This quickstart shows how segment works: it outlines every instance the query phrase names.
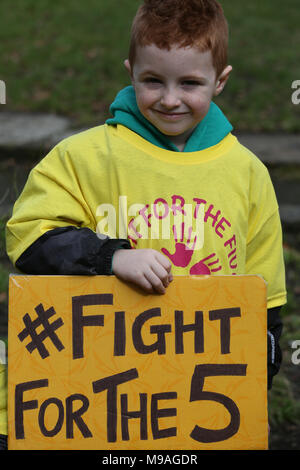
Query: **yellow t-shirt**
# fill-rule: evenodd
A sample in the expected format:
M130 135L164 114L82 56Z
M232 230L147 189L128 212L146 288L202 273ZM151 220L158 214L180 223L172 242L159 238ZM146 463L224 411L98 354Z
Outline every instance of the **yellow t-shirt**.
M282 247L282 234L277 201L267 169L256 156L240 144L231 133L218 144L205 150L188 153L174 152L156 147L122 125L114 126L102 125L63 140L33 169L22 193L15 205L12 217L7 225L7 252L14 263L30 245L48 230L69 225L87 227L100 234L106 234L113 238L128 238L133 248L153 248L165 254L173 264L172 272L176 275L199 274L225 275L260 274L267 283L267 295L268 309L286 303L285 277ZM0 433L7 433L5 406L0 405ZM0 375L0 395L5 393L4 374ZM5 404L5 395L0 396L0 402Z
M173 275L203 274L222 275L259 274L267 281L268 308L285 304L286 298L281 226L275 193L267 170L260 160L238 142L237 138L230 134L218 144L205 150L188 153L165 150L153 145L122 125L114 126L102 125L63 140L33 169L23 192L15 205L12 217L7 226L7 252L14 263L25 249L48 230L68 225L87 227L100 234L104 233L113 238L128 238L133 248L153 248L165 254L173 264Z

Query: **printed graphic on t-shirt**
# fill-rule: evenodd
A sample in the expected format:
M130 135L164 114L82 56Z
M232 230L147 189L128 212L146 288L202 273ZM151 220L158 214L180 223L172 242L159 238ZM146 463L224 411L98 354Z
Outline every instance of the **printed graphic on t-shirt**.
M151 240L151 247L158 249L178 268L182 268L184 274L199 275L207 275L216 273L225 274L236 274L238 269L237 254L237 243L236 236L233 232L231 223L213 203L201 198L193 198L192 203L187 203L183 196L177 194L171 196L169 201L161 197L156 199L150 204L141 204L135 203L128 207L126 196L119 196L118 216L114 207L109 204L103 204L97 208L97 215L102 217L97 226L97 232L112 237L126 238L130 241L132 248L146 248L145 240Z

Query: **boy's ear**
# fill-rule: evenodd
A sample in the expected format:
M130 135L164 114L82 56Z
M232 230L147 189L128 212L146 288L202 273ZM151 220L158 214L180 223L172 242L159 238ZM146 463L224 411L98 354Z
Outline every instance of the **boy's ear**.
M132 71L130 63L128 59L127 59L124 61L124 65L129 74L132 80Z
M228 80L230 74L232 70L232 66L228 65L223 71L217 79L216 81L216 85L214 95L216 96L220 94L224 88Z

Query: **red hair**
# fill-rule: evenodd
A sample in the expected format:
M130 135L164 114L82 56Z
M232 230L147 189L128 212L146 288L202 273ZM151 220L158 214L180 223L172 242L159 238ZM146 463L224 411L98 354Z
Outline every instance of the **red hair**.
M227 65L228 25L222 7L216 0L145 0L139 8L132 24L131 37L129 52L129 62L133 67L136 54L136 45L144 46L153 44L162 49L170 49L171 46L185 47L196 46L202 52L210 50L212 54L213 64L218 77Z

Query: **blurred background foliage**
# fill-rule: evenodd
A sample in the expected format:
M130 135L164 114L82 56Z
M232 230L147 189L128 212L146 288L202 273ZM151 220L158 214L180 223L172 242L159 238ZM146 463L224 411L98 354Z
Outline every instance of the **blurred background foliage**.
M88 125L100 122L107 116L108 107L118 90L130 83L122 62L127 58L130 25L134 14L140 2L136 0L65 0L61 1L41 0L0 0L0 75L7 85L7 105L10 109L52 112L72 117L78 125ZM236 0L223 0L222 4L230 26L229 60L233 67L233 73L224 92L216 99L236 129L258 131L262 130L271 131L300 131L299 108L291 103L291 83L300 77L300 63L297 48L300 42L299 13L299 0L253 0L247 3Z

